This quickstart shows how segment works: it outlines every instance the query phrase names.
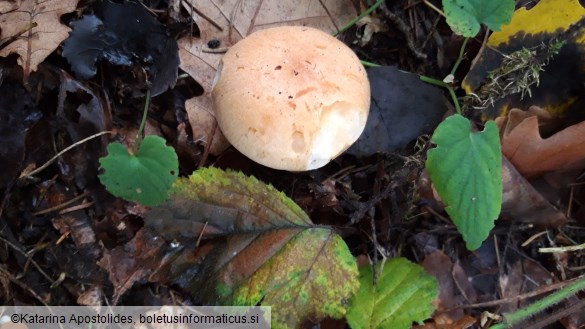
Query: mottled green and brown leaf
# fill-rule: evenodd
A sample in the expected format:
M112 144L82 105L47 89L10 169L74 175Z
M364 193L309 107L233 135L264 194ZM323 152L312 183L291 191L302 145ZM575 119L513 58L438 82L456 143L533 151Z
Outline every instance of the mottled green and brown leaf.
M146 216L145 223L169 240L177 239L184 242L185 249L170 259L159 272L157 278L168 278L192 292L202 303L230 305L257 305L272 306L273 325L283 328L296 328L304 319L340 318L345 314L346 302L358 288L356 264L353 257L342 239L328 227L314 225L300 207L278 190L255 179L236 172L209 168L199 170L187 179L179 179L175 184L168 202L154 209ZM199 237L203 239L198 246L185 242Z

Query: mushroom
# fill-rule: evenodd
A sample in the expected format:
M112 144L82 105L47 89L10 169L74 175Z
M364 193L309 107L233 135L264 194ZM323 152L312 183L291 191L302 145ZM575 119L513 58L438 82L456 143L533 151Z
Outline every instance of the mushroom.
M370 89L366 71L353 51L340 41L325 32L313 28L298 26L283 26L258 31L237 43L227 51L220 63L212 91L213 105L219 126L225 136L236 149L254 161L271 168L293 171L301 171L320 168L349 148L358 138L365 127L370 105Z

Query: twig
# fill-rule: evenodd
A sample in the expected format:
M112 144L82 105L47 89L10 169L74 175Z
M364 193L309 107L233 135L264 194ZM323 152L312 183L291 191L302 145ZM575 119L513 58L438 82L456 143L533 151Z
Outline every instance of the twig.
M30 30L34 28L38 25L36 22L31 22L33 23L29 23L25 28L18 32L14 35L8 38L3 42L0 45L0 50L4 48L10 44L11 43L17 40L21 35Z
M4 275L13 283L19 286L23 289L27 291L29 293L42 304L48 307L48 306L44 300L31 288L27 285L18 279L2 266L0 266L0 272Z
M585 248L585 243L583 243L583 244L571 246L559 247L541 248L540 247L538 251L541 253L558 253L576 251L584 250Z
M416 45L414 36L411 29L400 17L389 10L386 6L380 7L383 9L385 14L396 26L404 35L407 41L407 45L410 50L417 58L422 60L427 59L427 55L420 50Z
M113 134L113 131L103 131L105 132L100 132L83 139L75 143L64 149L58 153L52 158L43 165L29 173L22 173L19 178L29 178L37 174L46 168L59 158L62 155L75 147L80 145L90 140L103 135L108 134Z
M85 192L71 199L53 207L42 210L32 213L33 216L43 215L44 214L60 210L77 201L89 195L89 192Z
M29 260L32 265L50 282L53 284L55 282L40 266L33 258L32 260L32 256L25 252L18 246L13 243L2 236L0 236L0 241L1 241L5 243L16 251L20 253Z
M445 17L445 15L443 11L442 11L433 4L427 0L423 0L424 3L433 10L435 11L443 17Z

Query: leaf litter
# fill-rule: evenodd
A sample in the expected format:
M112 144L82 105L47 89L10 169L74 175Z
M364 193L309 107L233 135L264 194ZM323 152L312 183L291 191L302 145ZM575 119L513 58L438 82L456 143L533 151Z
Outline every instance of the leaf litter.
M1 258L9 275L2 271L7 292L0 296L5 303L39 304L54 300L62 304L145 303L173 303L257 301L265 295L264 303L282 301L288 288L297 291L319 291L311 274L330 272L331 268L350 268L356 264L319 258L343 247L344 252L376 259L380 254L399 255L424 265L437 279L442 292L435 315L423 325L430 328L460 328L491 321L486 312L497 313L523 306L583 271L584 264L578 252L556 256L538 254L538 247L571 245L582 240L583 214L580 168L571 166L571 175L559 176L556 166L549 167L542 178L551 185L545 188L529 173L529 181L505 162L503 215L486 241L475 253L469 253L433 193L419 195L426 138L409 137L405 147L376 149L368 154L344 155L325 168L309 173L283 173L258 166L233 153L216 134L208 155L201 149L217 131L209 104L209 93L220 52L250 31L274 23L315 23L331 33L364 10L351 1L335 3L309 1L293 2L293 8L274 9L276 2L264 2L263 8L246 1L226 2L211 11L215 2L183 3L176 16L194 20L191 28L184 29L185 39L179 38L179 52L194 48L193 53L180 54L181 68L199 84L197 93L183 93L182 85L194 83L182 77L174 88L175 61L160 60L171 68L161 90L171 88L155 97L148 115L147 130L166 138L168 144L189 149L179 163L182 177L190 174L193 168L213 164L225 168L239 168L276 187L301 205L310 220L290 226L282 225L287 215L276 216L266 232L244 226L209 225L208 219L239 218L261 226L266 200L263 196L254 201L235 198L237 206L190 199L176 205L188 209L180 216L156 215L160 208L152 210L112 197L97 182L96 160L105 151L107 138L97 139L91 147L80 146L28 180L14 180L19 172L5 173L15 185L4 186L0 211L3 224ZM93 132L114 128L114 139L126 142L134 137L142 100L133 97L143 94L145 83L141 68L154 69L147 52L136 51L131 42L125 45L128 53L119 53L118 62L133 62L115 69L105 55L85 67L100 73L82 82L69 76L71 69L60 57L63 38L54 45L49 41L44 59L31 56L28 69L26 52L7 51L8 42L1 51L2 87L29 81L17 95L28 94L44 118L33 125L19 126L17 159L25 159L24 165L40 165L66 147ZM453 39L438 14L421 3L408 6L397 2L374 11L371 18L385 26L372 34L367 43L359 45L363 31L355 27L340 36L364 59L411 72L441 77L434 59L455 59L447 48ZM555 131L538 129L518 130L535 136L529 143L543 143L581 121L552 113L560 128ZM44 36L46 26L78 20L73 8L44 19L39 11L30 34ZM164 27L164 35L174 37L165 4L151 5L148 15ZM302 304L281 318L290 325L302 320L309 304ZM27 26L9 34L3 22L1 41L29 41L25 34L19 35ZM29 4L25 1L0 1L0 9L3 14ZM437 56L423 62L410 54L412 45ZM173 104L185 97L198 101L189 103L187 120ZM303 276L294 271L308 266L307 259L326 266ZM561 319L566 328L575 328L583 322L574 314ZM281 287L282 295L259 293L259 286ZM395 26L401 20L414 28L410 35ZM524 119L510 125L509 135L526 124ZM105 17L78 7L79 11L105 22ZM213 40L219 41L218 52L207 52ZM578 87L558 95L580 95ZM546 67L548 74L555 76L559 66ZM574 146L577 134L562 140ZM277 280L283 272L291 276L294 280ZM16 110L8 116L21 117L24 113ZM547 162L523 156L534 164ZM528 142L517 137L510 145ZM194 213L201 214L195 221L187 219ZM536 321L546 319L547 314L538 314ZM54 29L68 31L64 23ZM340 296L356 287L348 285ZM536 100L543 92L532 90ZM200 296L191 292L201 290L207 293ZM579 302L575 295L567 305ZM310 253L322 247L325 253ZM1 92L2 101L11 93ZM266 14L253 15L270 7ZM99 50L104 54L116 47Z

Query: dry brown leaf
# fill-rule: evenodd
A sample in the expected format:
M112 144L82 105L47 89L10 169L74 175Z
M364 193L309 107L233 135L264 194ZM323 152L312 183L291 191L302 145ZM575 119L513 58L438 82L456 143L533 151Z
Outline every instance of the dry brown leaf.
M54 51L67 36L70 29L60 23L60 16L75 10L79 0L23 0L18 8L0 15L0 25L2 29L0 39L0 44L12 38L19 36L16 40L10 43L0 50L0 56L7 56L13 52L19 55L18 64L23 67L24 79L27 79L31 71L36 71L38 66L50 53ZM12 8L13 1L0 1L0 9Z
M539 129L539 117L534 113L542 113L543 110L532 107L530 112L526 112L516 109L511 110L506 121L500 122L502 152L523 176L528 179L537 177L553 171L581 168L585 165L585 122L578 123L563 130L547 138L542 138Z
M5 1L0 1L0 15L2 15L10 11L16 10L20 6L21 2L20 0L3 0Z
M132 240L111 250L104 250L104 256L99 260L98 265L108 272L109 278L114 287L114 293L112 297L113 303L116 304L121 296L137 282L144 280L160 266L161 259L157 256L164 244L163 240L146 229L142 229L136 233Z
M504 156L502 169L503 189L502 212L502 216L526 223L530 223L540 227L558 227L564 225L568 218L560 211L554 207L520 174L508 160Z
M180 67L198 82L204 88L204 94L188 101L186 108L193 131L193 140L209 141L210 137L216 130L210 150L210 154L217 154L224 150L227 146L225 139L219 130L215 129L216 124L211 107L211 88L217 67L224 50L254 31L270 27L285 25L302 25L315 27L328 32L335 32L359 14L354 8L351 0L294 0L290 1L272 0L231 0L223 1L213 0L199 1L189 0L182 3L191 14L200 31L200 38L185 37L179 40L179 54L181 63ZM219 49L209 49L207 43L214 39L220 41ZM194 125L195 119L200 121Z

